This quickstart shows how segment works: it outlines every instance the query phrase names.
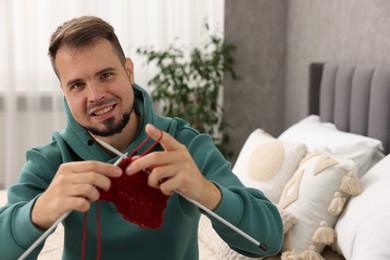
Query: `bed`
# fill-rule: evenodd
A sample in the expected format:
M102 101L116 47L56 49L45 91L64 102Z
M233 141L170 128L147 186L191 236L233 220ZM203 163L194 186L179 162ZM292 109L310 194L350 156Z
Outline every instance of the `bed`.
M322 62L308 64L308 116L286 129L279 137L273 137L261 128L254 130L248 137L239 154L233 170L246 186L262 190L280 208L285 230L285 239L281 254L266 259L354 259L390 259L390 250L388 246L390 239L390 203L388 199L390 193L387 188L390 184L390 157L389 153L390 119L390 68L386 66ZM200 240L206 247L209 259L233 259L237 260L250 259L235 253L227 247L212 230L207 219L202 218L200 224ZM319 174L313 168L321 162L328 162L328 167ZM349 180L349 188L344 187L344 180ZM294 199L289 198L289 193L296 195ZM282 149L284 156L280 156Z
M382 141L385 155L389 153L390 139L390 70L388 66L361 65L328 63L314 63L310 65L309 90L309 114L313 114L320 115L321 120L325 122L333 122L339 130L358 134L371 137Z
M309 97L307 117L286 129L279 137L273 137L261 128L255 129L249 136L241 150L233 168L234 172L246 186L262 190L277 206L282 216L285 234L285 241L280 254L266 259L374 259L379 260L390 259L390 231L390 192L387 188L390 184L390 154L390 68L385 66L324 63L313 63L308 66L309 76ZM253 259L237 254L222 241L212 228L209 220L202 215L199 225L199 251L201 260L228 259L234 260ZM61 226L48 238L39 259L61 259L63 230ZM0 191L0 206L5 203L5 191Z

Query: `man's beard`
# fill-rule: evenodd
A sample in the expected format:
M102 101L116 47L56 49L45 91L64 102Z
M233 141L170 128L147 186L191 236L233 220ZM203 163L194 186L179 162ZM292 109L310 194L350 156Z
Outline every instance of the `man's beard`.
M114 118L110 118L106 119L103 123L105 127L104 129L99 129L95 127L85 127L89 132L95 135L104 137L111 136L116 134L121 133L124 128L128 123L130 119L131 114L133 110L133 107L130 112L127 112L123 114L121 119L116 124Z

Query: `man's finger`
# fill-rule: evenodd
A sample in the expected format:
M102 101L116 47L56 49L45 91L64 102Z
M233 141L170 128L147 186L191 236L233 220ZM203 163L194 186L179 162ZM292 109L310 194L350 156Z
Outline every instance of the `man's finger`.
M169 151L178 150L181 146L182 145L169 134L157 128L150 124L147 124L145 130L146 132L150 137L156 141L160 141L159 142L164 149L164 150Z
M72 162L67 164L63 164L62 167L70 167L70 170L76 173L87 172L95 172L112 177L120 176L122 174L122 170L117 166L106 163L95 161L81 161L79 162Z

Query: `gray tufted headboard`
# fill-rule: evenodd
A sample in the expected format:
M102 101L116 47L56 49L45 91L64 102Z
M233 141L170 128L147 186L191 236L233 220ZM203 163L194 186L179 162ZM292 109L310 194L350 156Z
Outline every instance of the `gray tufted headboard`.
M383 66L347 64L325 63L310 63L309 94L309 114L318 114L323 122L333 122L342 131L354 133L375 138L383 142L384 150L385 155L389 153L390 139L390 67Z

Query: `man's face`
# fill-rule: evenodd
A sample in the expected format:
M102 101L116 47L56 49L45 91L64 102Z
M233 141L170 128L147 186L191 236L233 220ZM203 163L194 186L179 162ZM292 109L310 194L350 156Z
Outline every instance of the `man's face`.
M73 116L77 122L93 134L101 136L110 136L121 132L128 122L133 108L134 98L132 86L133 72L133 65L130 59L126 59L125 65L121 64L109 41L102 40L91 47L80 49L71 49L65 46L60 48L57 54L55 63L59 74L62 89Z

